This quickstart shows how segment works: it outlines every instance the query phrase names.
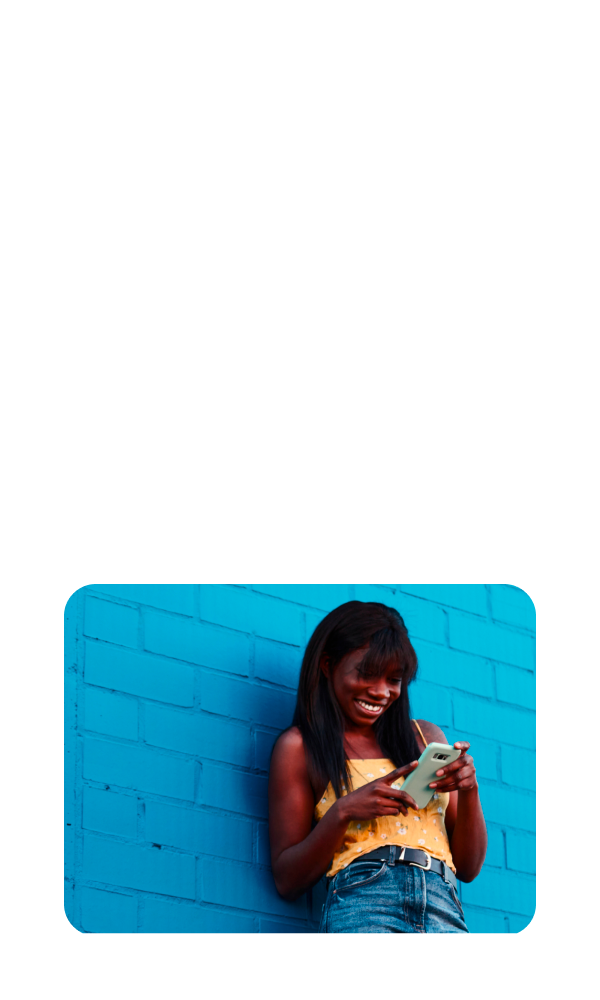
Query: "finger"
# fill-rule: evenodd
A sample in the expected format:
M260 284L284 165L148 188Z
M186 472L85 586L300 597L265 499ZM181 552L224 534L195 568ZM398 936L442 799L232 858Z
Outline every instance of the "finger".
M447 766L436 771L436 776L440 777L458 770L464 768L465 765L472 765L473 761L472 757L468 756L461 757Z
M462 767L459 769L454 770L450 773L444 774L441 778L436 777L430 784L434 784L438 787L442 787L446 784L454 782L465 776L473 768L467 767Z
M418 765L418 761L414 761L397 769L396 769L385 776L382 780L387 783L391 783L399 777L404 776L414 770Z
M474 768L464 768L459 772L448 777L432 783L431 782L429 787L433 787L438 791L444 791L453 790L458 787L459 782L468 778L470 780L474 778L475 772Z
M418 811L419 807L413 798L407 793L403 792L400 790L394 797L398 803L402 802L410 808Z
M455 780L460 777L465 775L467 773L475 770L472 764L467 764L463 763L459 768L454 769L449 773L445 773L439 780L437 777L434 779L437 784L442 784L446 781L451 780Z
M465 741L461 741L459 742L455 742L454 747L455 749L459 749L463 753L470 748L470 743Z
M397 814L399 807L405 816L408 814L408 810L402 803L398 803L389 799L381 799L375 804L379 815L393 815Z

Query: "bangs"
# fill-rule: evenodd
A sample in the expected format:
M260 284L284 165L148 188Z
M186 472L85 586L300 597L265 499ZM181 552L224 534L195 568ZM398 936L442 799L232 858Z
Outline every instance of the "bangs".
M372 636L368 650L359 667L360 673L368 677L380 676L392 669L397 670L406 682L410 681L414 675L417 665L416 658L410 642L405 642L401 632L391 628L386 628L377 632Z

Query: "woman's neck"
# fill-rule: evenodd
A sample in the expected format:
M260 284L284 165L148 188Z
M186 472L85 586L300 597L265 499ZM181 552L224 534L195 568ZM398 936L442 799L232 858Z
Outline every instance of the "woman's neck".
M372 732L367 734L353 733L346 731L344 734L344 749L348 759L378 759L382 757L382 752L376 737L376 734Z

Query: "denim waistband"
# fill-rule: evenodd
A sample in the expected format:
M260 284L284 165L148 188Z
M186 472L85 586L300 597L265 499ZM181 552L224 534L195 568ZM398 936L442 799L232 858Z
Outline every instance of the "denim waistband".
M367 854L362 854L353 859L350 865L365 860L374 861L379 860L393 867L396 864L411 865L439 875L456 890L458 882L453 871L444 861L431 857L427 852L420 849L391 844L377 848Z

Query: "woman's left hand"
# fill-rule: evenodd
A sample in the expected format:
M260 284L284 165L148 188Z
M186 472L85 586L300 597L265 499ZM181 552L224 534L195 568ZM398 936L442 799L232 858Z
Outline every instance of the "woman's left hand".
M471 747L469 742L456 742L453 747L461 751L460 757L456 761L437 771L435 781L428 786L438 792L467 791L478 787L473 759L466 751Z

